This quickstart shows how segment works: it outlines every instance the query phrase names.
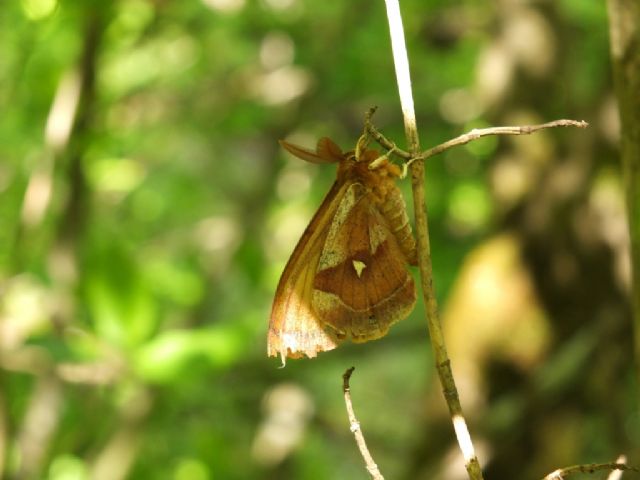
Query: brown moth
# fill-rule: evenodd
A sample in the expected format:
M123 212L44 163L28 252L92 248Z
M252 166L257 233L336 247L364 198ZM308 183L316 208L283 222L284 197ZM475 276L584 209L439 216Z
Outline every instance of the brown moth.
M343 153L333 141L326 137L319 140L315 152L280 140L281 145L293 155L311 163L338 163L336 180L299 241L282 274L273 303L268 332L268 356L281 356L284 365L285 358L315 357L318 352L331 350L346 338L359 343L385 336L392 324L408 316L414 307L416 299L414 282L407 265L416 265L416 245L407 216L405 203L395 181L401 174L400 168L374 150L365 148L366 139L362 136L355 150Z

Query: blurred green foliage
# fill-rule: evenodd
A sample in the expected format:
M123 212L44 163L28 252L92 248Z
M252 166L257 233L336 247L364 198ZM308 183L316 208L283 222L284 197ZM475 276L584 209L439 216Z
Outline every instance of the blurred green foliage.
M307 146L326 134L348 149L361 132L364 110L378 104L376 123L401 145L403 136L383 2L314 2L310 0L124 0L116 1L24 0L4 3L0 13L0 470L5 478L92 479L142 478L183 480L368 478L347 425L341 392L341 373L351 365L358 367L352 381L354 403L375 458L388 478L457 478L450 465L461 465L433 371L422 306L381 341L344 347L313 360L291 361L281 370L278 360L266 358L266 331L272 295L288 255L334 177L333 168L304 165L279 151L277 139L287 137ZM526 2L402 1L422 143L430 147L472 128L502 123L533 123L558 117L585 118L593 124L589 133L562 131L542 134L530 143L488 138L430 160L426 179L436 290L445 309L468 252L499 234L519 229L513 222L549 178L550 165L569 157L583 158L589 180L578 180L575 208L597 198L602 178L612 178L611 199L619 197L604 3L575 0ZM476 374L497 379L502 389L471 392L460 389L483 460L495 468L494 478L534 478L566 463L605 461L639 446L637 404L631 400L631 359L621 347L617 363L594 361L600 334L595 313L573 329L558 327L548 292L538 290L552 336L530 364L490 372L491 352L483 353ZM542 430L526 422L533 404L558 421ZM616 407L598 402L615 377ZM529 458L509 457L511 443L528 447ZM484 332L483 317L470 316L474 328ZM475 344L469 329L461 345ZM618 243L607 246L614 257ZM410 199L408 181L401 186Z

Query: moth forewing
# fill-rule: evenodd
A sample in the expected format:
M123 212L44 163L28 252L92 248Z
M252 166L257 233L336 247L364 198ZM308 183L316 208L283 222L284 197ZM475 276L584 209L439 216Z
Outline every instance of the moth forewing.
M334 349L338 344L332 337L331 332L326 333L311 306L312 287L324 241L345 187L336 181L304 232L286 265L278 285L274 299L269 325L268 342L268 355L286 357L297 358L303 356L314 357L318 352Z

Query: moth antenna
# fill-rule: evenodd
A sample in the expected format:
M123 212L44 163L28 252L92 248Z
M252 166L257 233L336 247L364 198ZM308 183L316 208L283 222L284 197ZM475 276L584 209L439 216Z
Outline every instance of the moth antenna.
M386 161L396 148L395 144L387 153L386 153L377 158L370 163L368 167L371 171L377 168ZM403 168L403 173L406 173L404 169Z

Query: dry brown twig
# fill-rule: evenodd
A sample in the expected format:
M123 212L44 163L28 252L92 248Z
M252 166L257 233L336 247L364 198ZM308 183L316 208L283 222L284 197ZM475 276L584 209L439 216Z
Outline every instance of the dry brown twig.
M636 472L640 471L639 469L627 465L624 463L609 462L609 463L576 465L558 469L545 476L542 480L564 480L567 476L579 473L592 474L598 471L603 471L607 470L616 471L632 471Z
M534 125L508 126L491 127L480 129L474 129L466 133L414 155L397 147L396 143L386 138L372 123L371 118L377 109L373 107L367 113L365 117L365 130L384 148L407 162L412 162L419 159L424 160L441 153L453 147L463 145L486 136L501 135L528 135L544 129L563 127L569 127L586 128L590 125L584 120L579 121L567 119L561 119Z
M359 423L355 415L351 399L349 380L356 367L348 368L343 375L343 392L347 411L350 425L350 429L354 436L359 449L362 456L365 461L367 469L374 480L384 480L384 478L380 472L368 449Z
M607 475L607 480L621 480L624 471L623 470L615 469L616 470L611 470L608 476ZM626 466L627 460L627 456L621 453L615 461L615 463L620 464L625 464Z

